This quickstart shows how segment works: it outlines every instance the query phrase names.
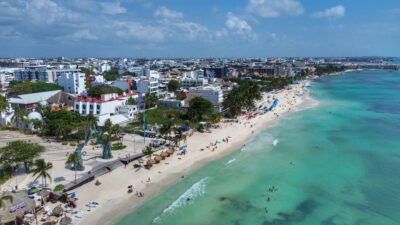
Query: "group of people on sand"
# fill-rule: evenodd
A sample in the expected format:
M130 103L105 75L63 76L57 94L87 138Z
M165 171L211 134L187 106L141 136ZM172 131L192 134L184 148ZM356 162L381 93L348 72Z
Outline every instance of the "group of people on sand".
M213 152L218 148L218 145L217 144L221 142L216 141L214 142L210 142L210 145L206 146L207 149L211 149L212 153ZM223 142L225 143L229 143L229 138L232 138L229 136L227 137L222 139Z
M132 193L134 188L133 185L129 185L128 188L128 194ZM144 197L144 193L136 191L135 195L138 197Z
M278 191L278 188L274 187L276 186L271 186L273 187L268 188L268 191L269 193L273 192ZM269 195L267 198L267 202L270 202L271 199ZM267 207L265 207L265 212L268 213L269 212Z

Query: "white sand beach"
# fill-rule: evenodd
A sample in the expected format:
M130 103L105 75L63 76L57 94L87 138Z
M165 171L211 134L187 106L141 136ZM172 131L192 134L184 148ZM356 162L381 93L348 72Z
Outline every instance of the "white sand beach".
M100 206L94 209L78 222L81 224L102 224L107 223L112 224L112 220L129 212L134 208L176 182L208 162L219 158L241 147L259 132L273 126L279 118L289 113L315 106L316 102L309 98L308 92L304 87L306 80L299 84L295 85L289 90L284 90L275 94L265 94L260 102L267 101L268 97L280 99L277 107L272 111L251 119L243 116L239 119L239 123L220 123L220 128L212 129L212 133L201 133L197 132L187 139L187 145L188 153L184 155L175 154L158 164L155 164L150 170L142 168L138 170L132 167L135 162L129 164L127 168L121 167L99 178L101 185L97 186L92 182L80 187L75 190L78 198L78 208L85 209L85 204L94 201L100 203ZM127 192L129 184L134 186L133 193L129 194ZM217 141L221 142L220 144L207 148L211 144ZM134 194L141 191L145 197L139 197ZM224 138L228 138L230 142L222 142Z
M87 214L83 218L78 220L77 224L97 224L112 223L112 220L129 212L134 208L184 177L205 164L240 148L258 133L274 125L278 119L289 113L315 106L316 102L309 97L306 87L310 81L304 81L299 84L293 85L288 89L273 93L264 93L263 98L256 105L269 107L275 98L279 100L277 106L271 111L250 119L245 115L238 118L238 122L230 122L224 121L219 124L219 128L211 129L211 133L204 133L196 132L186 140L187 152L184 156L175 153L150 169L141 168L137 169L132 167L138 161L133 161L126 167L120 167L74 190L78 199L77 206ZM17 140L27 140L44 145L46 150L40 157L53 163L53 168L50 173L54 181L50 184L51 189L58 184L63 184L74 181L74 171L65 168L66 152L73 152L76 147L54 142L50 142L33 135L25 135L18 132L0 131L3 135L0 139L0 146L4 146L8 141ZM114 158L108 161L118 160L129 154L138 153L144 146L142 137L126 135L122 143L128 146L125 150L113 152ZM78 172L78 177L85 173L93 167L103 163L101 157L101 149L89 145L82 149L88 153L84 157L85 171ZM20 173L0 187L5 190L10 189L17 184L19 189L28 187L34 179L31 174ZM88 211L87 204L94 201L100 205ZM133 186L133 193L127 194L129 184ZM136 192L144 193L144 197L137 197ZM48 203L51 209L59 204ZM94 185L97 179L102 183L98 186ZM229 139L228 143L222 139Z

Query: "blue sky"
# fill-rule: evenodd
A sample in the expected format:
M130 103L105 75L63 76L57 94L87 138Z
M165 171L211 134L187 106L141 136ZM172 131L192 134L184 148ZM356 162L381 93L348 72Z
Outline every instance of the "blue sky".
M76 57L231 57L309 56L400 56L400 0L394 0L178 0L11 0L0 0L0 57L53 57L57 56Z

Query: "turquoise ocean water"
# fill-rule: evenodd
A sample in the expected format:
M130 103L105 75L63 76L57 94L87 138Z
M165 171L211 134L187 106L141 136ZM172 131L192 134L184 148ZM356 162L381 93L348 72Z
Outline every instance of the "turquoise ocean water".
M314 81L309 88L312 96L320 102L317 107L294 113L282 119L276 126L261 133L243 148L221 159L212 162L186 177L123 218L118 218L117 225L146 224L181 225L224 225L228 224L243 225L400 225L400 72L370 71L348 73L344 76L326 77ZM267 190L273 186L278 190L273 192Z

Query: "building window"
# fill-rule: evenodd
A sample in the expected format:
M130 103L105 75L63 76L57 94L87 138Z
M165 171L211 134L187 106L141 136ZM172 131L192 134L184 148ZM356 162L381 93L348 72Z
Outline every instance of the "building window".
M83 107L83 110L86 110L86 105L83 105L82 109Z
M75 108L77 109L75 110L79 110L79 104L76 104Z
M93 110L93 105L91 103L90 108L90 110Z
M97 109L99 110L100 109L100 105L97 105Z

